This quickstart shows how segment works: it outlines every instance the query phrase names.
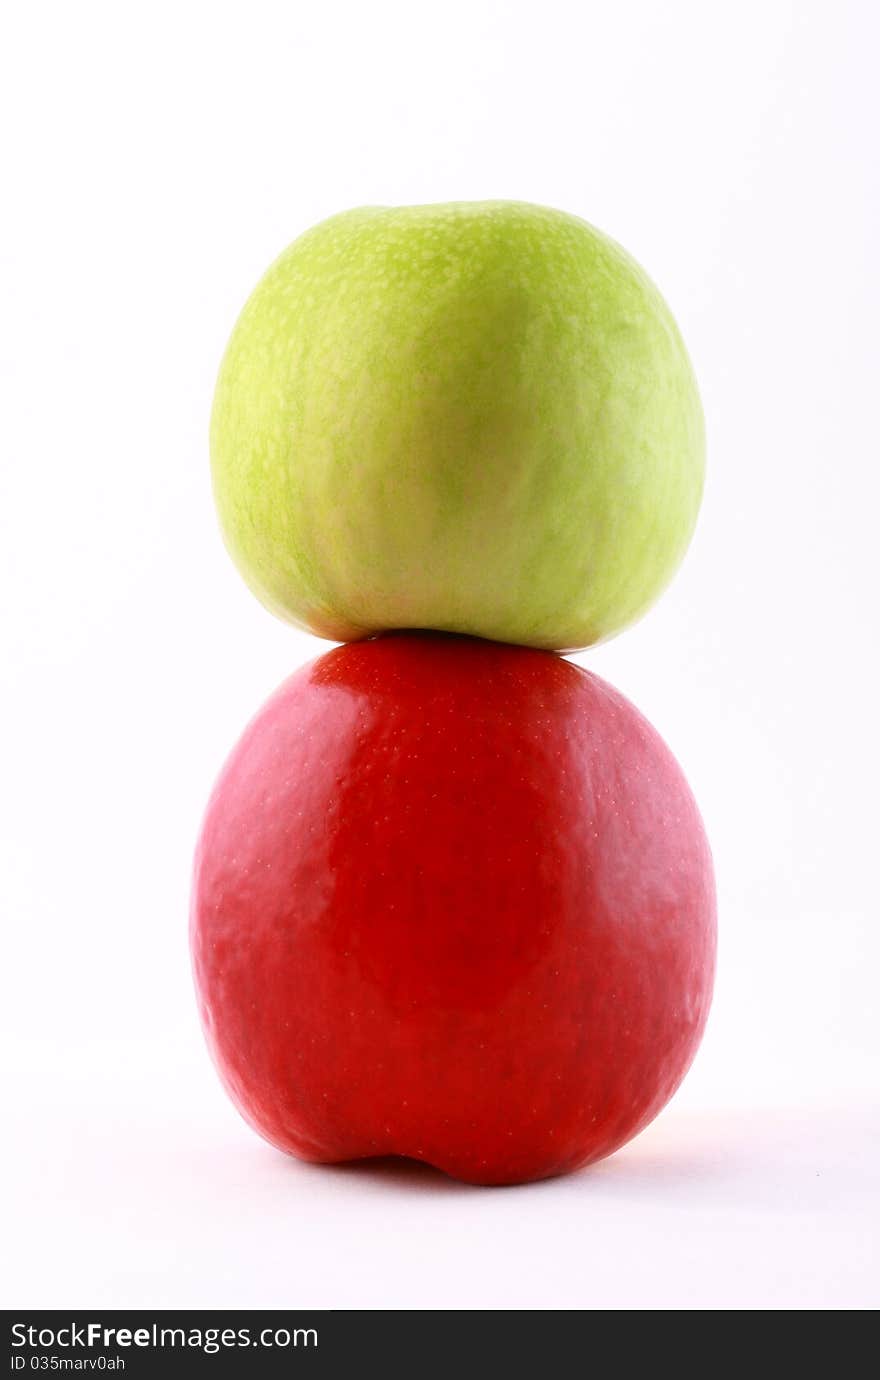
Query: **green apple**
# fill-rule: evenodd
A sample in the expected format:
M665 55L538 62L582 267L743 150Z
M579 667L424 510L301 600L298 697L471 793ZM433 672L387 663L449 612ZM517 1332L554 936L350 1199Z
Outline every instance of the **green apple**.
M641 615L667 583L687 547L700 505L704 467L703 417L691 366L677 326L656 287L623 248L584 221L556 210L518 202L493 201L394 208L364 207L333 217L300 236L272 265L243 309L221 365L211 423L212 480L225 539L249 586L273 612L324 637L344 641L388 629L431 628L550 649L575 649L607 638Z

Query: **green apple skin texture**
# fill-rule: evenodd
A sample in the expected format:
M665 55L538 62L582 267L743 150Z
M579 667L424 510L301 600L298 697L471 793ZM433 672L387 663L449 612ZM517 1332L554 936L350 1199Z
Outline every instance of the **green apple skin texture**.
M691 538L703 489L704 421L692 369L675 322L653 282L622 248L580 218L517 201L354 209L323 222L297 239L270 268L243 309L221 365L210 426L214 492L225 540L250 588L274 613L321 636L344 642L389 629L431 628L554 650L574 650L609 637L640 616L668 583Z

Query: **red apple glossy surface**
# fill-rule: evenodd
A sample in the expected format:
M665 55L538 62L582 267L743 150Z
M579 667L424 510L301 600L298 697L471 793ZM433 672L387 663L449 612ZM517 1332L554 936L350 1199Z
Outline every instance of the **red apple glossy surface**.
M290 677L259 712L232 753L211 797L197 850L191 924L194 969L204 1028L221 1077L241 1113L269 1142L309 1161L331 1161L394 1154L425 1160L459 1179L487 1185L527 1181L565 1172L611 1153L648 1123L672 1095L695 1054L709 1008L715 953L714 887L710 854L696 806L682 773L658 735L626 699L598 677L550 653L442 635L396 634L335 649Z

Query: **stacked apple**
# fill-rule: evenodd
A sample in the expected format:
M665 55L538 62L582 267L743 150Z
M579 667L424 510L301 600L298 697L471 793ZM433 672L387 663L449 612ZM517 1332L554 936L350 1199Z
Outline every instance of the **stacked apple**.
M294 674L257 714L227 762L209 804L196 855L190 934L203 1025L221 1077L239 1110L270 1143L313 1162L393 1154L415 1157L473 1183L511 1183L560 1174L608 1154L644 1127L674 1092L695 1053L709 1009L714 965L716 912L710 851L683 773L653 729L617 690L558 654L608 638L644 612L683 557L700 505L704 457L702 413L688 356L667 306L647 276L619 246L578 218L519 202L351 210L306 232L272 265L243 310L221 366L210 433L215 494L226 541L251 589L278 615L343 644Z

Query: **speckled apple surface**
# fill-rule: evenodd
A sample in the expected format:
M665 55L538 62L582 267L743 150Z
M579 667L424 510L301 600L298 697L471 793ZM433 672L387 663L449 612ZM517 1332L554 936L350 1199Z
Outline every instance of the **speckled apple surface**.
M251 588L277 615L341 642L388 629L427 627L545 648L572 649L609 637L642 614L673 575L692 534L703 487L704 439L702 411L689 359L672 315L652 281L619 245L583 221L558 211L511 201L353 210L325 221L294 242L271 267L242 311L221 366L210 427L215 499L227 545Z
M472 1183L506 1184L556 1175L607 1155L643 1128L669 1099L690 1064L708 1015L714 967L715 907L711 857L695 803L675 759L648 723L619 693L597 677L553 654L456 637L399 634L337 648L290 677L259 712L232 753L211 797L197 850L191 916L192 957L203 1025L220 1075L243 1116L272 1144L310 1161L335 1161L390 1154L413 1156Z

